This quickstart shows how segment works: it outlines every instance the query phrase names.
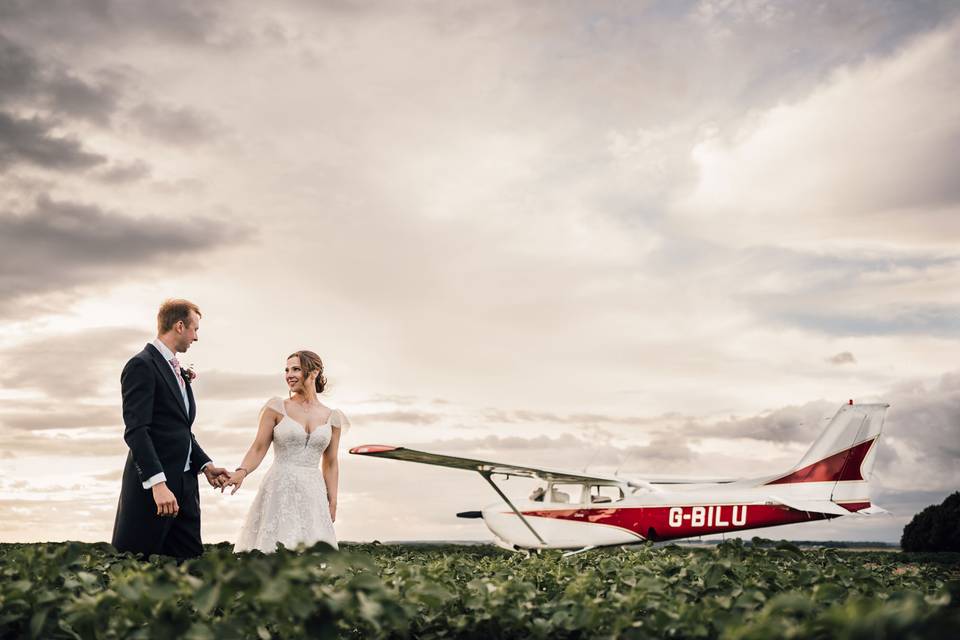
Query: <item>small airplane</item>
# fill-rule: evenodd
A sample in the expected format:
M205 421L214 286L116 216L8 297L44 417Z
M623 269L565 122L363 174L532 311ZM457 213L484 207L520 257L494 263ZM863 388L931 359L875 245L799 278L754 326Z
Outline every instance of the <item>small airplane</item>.
M574 554L598 547L671 540L833 518L853 514L870 515L887 512L870 501L869 482L888 404L852 404L843 404L797 465L778 474L738 479L669 478L627 479L617 476L591 475L442 455L400 447L370 444L349 449L351 454L408 461L474 471L486 480L505 503L496 503L480 510L457 513L458 518L482 518L500 546L513 550L565 549ZM494 482L494 476L534 478L540 482L527 500L512 502Z

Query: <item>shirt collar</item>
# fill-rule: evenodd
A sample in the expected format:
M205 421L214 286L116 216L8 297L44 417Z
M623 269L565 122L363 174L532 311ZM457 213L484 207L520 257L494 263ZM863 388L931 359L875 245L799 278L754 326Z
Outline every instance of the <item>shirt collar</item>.
M158 350L167 362L168 362L176 356L159 338L153 341L152 343Z

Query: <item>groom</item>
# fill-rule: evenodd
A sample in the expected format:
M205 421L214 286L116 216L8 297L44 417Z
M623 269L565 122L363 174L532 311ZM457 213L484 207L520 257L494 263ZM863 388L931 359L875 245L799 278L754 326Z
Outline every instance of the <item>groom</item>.
M196 412L190 373L182 369L176 355L185 352L197 338L201 315L198 307L186 299L165 300L158 312L158 336L126 364L121 376L123 415L125 425L124 438L130 450L125 465L112 542L119 551L130 551L144 555L159 554L182 558L199 556L202 552L198 475L201 471L212 486L221 487L228 478L226 470L214 466L197 442L191 431Z

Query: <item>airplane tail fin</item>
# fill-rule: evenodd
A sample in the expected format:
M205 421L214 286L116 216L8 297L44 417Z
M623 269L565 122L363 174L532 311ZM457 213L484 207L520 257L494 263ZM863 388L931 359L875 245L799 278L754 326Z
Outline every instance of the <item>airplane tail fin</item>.
M826 500L839 504L849 512L858 512L870 508L869 483L876 457L876 447L882 431L887 404L869 404L855 405L851 403L842 406L824 430L797 464L785 474L766 481L765 485L789 485L791 493L812 500ZM787 486L773 486L770 490L787 491Z

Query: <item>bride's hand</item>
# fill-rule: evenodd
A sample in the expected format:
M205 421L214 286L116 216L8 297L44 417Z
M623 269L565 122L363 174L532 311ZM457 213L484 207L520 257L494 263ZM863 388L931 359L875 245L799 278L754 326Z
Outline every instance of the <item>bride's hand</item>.
M228 486L234 486L231 492L231 495L235 494L242 484L247 474L246 470L241 468L233 472L229 473L229 478L223 485L221 488L221 494Z
M329 509L332 522L335 522L336 518L337 502L336 500L329 500Z

